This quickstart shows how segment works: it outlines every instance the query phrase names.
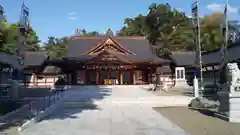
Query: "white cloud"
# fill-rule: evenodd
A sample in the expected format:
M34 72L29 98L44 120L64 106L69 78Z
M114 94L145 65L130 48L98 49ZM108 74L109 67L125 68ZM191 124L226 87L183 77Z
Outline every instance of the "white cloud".
M68 15L68 19L70 20L74 20L72 21L77 20L76 14L78 13L75 12L69 12Z
M69 12L68 15L71 16L76 15L76 12Z
M213 11L219 12L223 12L224 10L225 4L219 4L213 3L208 5L207 4L207 8ZM228 12L230 12L234 13L238 12L238 9L234 7L233 7L230 5L228 5Z
M68 17L69 20L77 20L77 17Z

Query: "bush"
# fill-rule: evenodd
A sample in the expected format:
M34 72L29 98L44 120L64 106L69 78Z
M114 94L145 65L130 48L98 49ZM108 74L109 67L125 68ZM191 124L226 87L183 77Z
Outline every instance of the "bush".
M63 78L59 78L55 83L55 86L61 86L66 85L66 83L64 79Z
M188 106L193 108L197 108L210 109L216 109L219 105L219 103L211 100L209 100L205 98L196 98L192 100L191 100L190 104Z

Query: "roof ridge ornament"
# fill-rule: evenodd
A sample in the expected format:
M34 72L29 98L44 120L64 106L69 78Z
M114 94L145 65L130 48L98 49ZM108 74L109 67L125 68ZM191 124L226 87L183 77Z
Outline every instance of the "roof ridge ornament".
M94 55L98 54L102 52L102 50L106 50L106 49L111 51L118 52L121 54L126 55L135 55L134 53L129 50L125 48L119 43L109 36L110 37L106 39L103 43L99 44L93 48L91 49L87 52L82 55L88 54L89 55Z

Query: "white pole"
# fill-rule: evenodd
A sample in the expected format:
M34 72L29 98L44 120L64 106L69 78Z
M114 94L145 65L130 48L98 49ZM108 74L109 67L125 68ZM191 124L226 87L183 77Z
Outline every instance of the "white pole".
M199 52L198 56L199 54L199 59L200 73L200 87L202 91L203 89L203 80L202 65L202 56L201 52L202 54L201 47L201 37L200 33L201 35L200 26L200 19L198 14L197 19L197 21L198 25L197 23L198 29L198 46ZM198 6L198 3L199 5L198 0L196 0ZM197 9L198 11L197 12L199 13L199 9Z
M225 22L226 26L224 27L226 27L225 38L225 53L224 57L225 57L227 56L227 52L228 42L228 0L226 0L226 11ZM225 62L225 58L224 58L224 62Z
M224 20L225 18L224 23L225 26L223 26L224 30L223 32L224 40L222 48L221 49L223 50L221 50L223 54L221 55L223 55L222 60L220 64L221 64L221 69L224 67L226 59L227 53L228 39L228 0L226 0L226 4L224 8Z

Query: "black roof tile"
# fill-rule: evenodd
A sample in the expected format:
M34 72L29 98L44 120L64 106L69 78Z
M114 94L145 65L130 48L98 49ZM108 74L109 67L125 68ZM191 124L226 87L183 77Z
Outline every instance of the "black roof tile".
M157 58L157 56L156 55L152 53L151 46L148 41L148 40L143 37L127 37L113 36L111 38L123 47L128 50L134 53L135 55L118 56L120 59L120 57L123 59L128 59L131 61L151 61L156 63L159 64L162 62L170 62L167 60L165 60L161 58ZM101 36L99 37L77 37L73 38L70 44L67 56L69 58L81 60L87 60L92 58L92 56L84 55L83 54L92 49L96 46L102 43L110 37L106 36Z
M190 51L188 52L171 52L172 54L171 56L177 66L191 66L195 65L196 57L196 53L194 52L190 52Z
M17 69L21 69L21 67L16 56L10 53L4 51L0 51L0 63L5 64Z
M212 51L202 53L203 63L203 65L219 65L221 62L221 57L220 48L216 49ZM226 60L226 62L229 62L240 59L240 40L228 46Z
M40 66L46 59L46 52L40 51L36 52L26 52L25 55L24 65L28 67L29 66Z

